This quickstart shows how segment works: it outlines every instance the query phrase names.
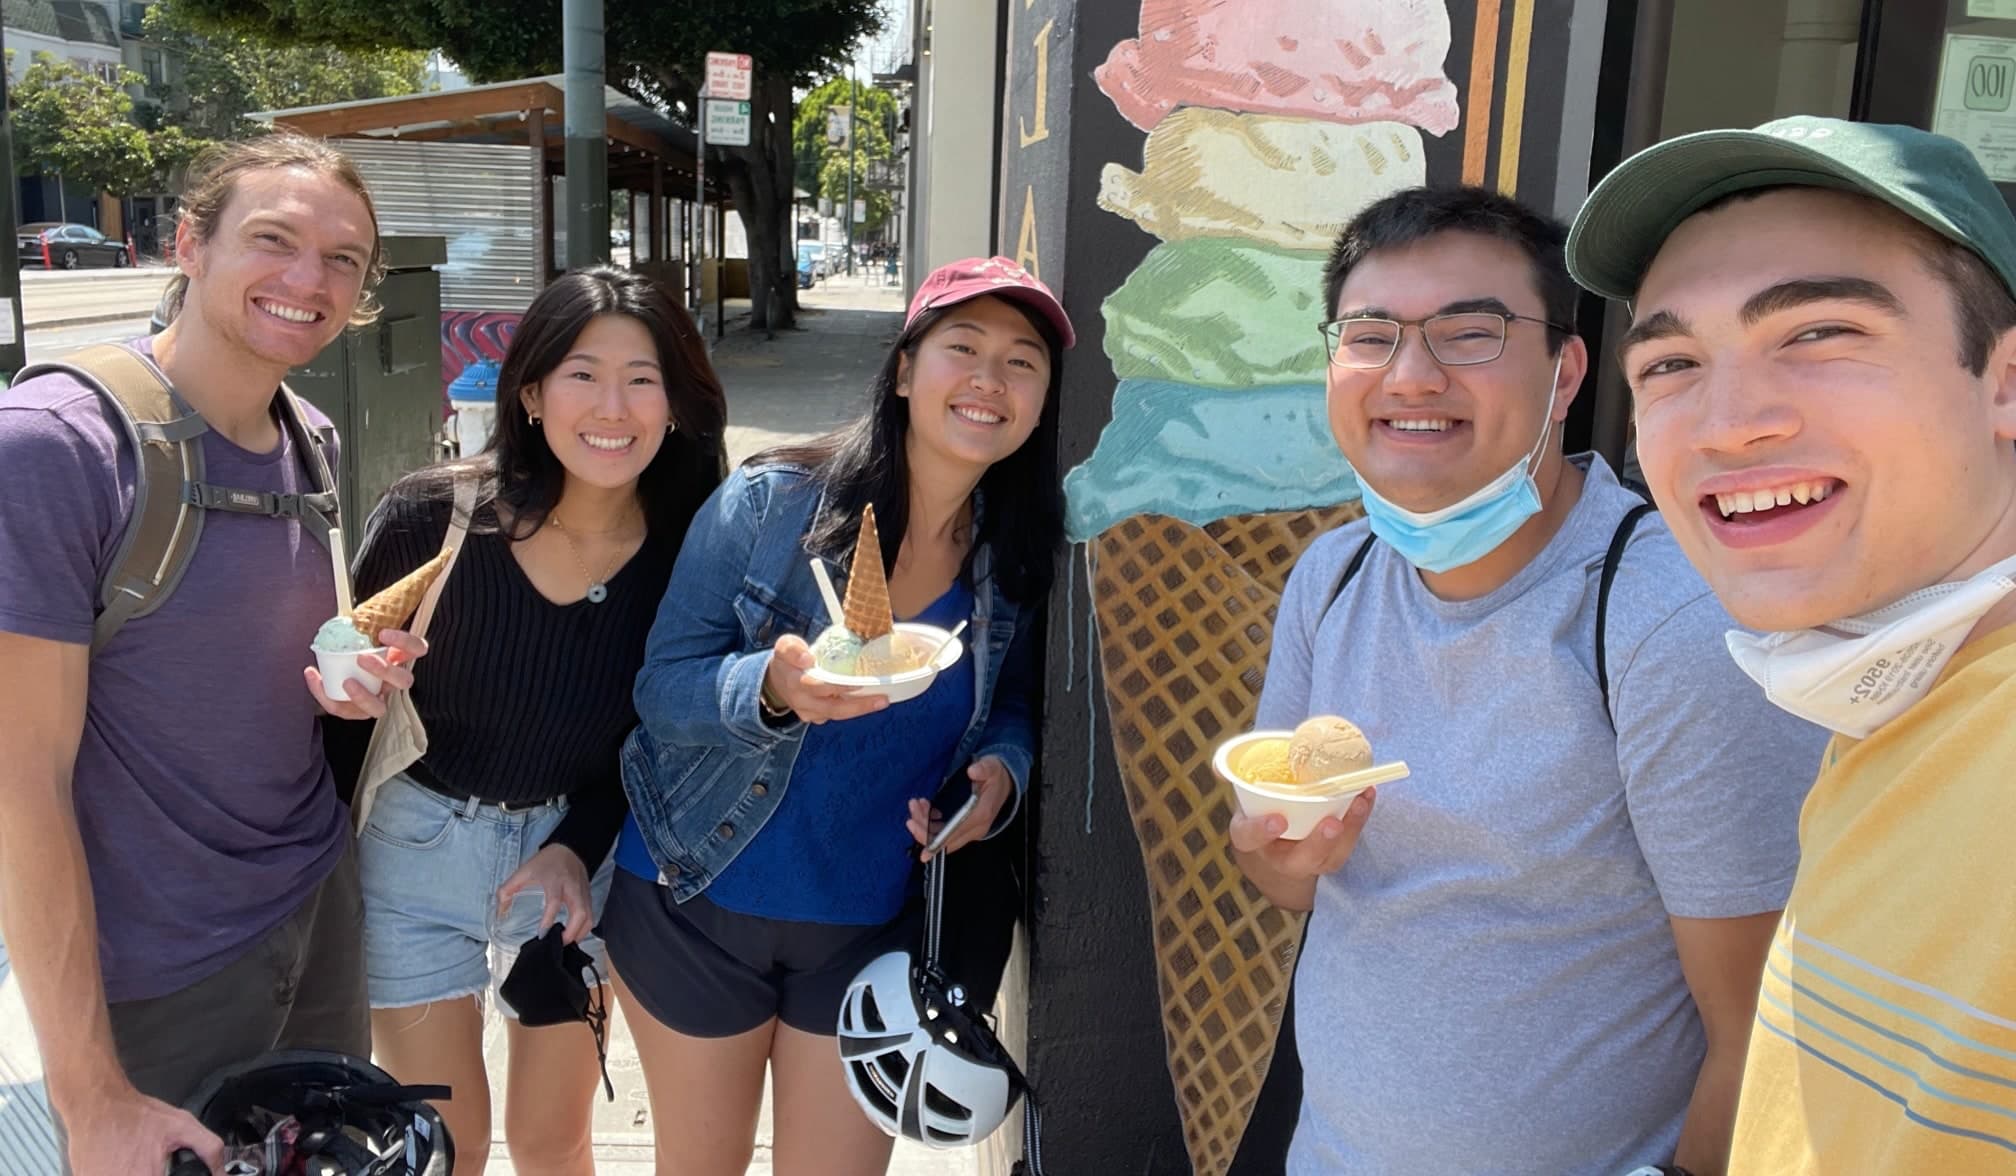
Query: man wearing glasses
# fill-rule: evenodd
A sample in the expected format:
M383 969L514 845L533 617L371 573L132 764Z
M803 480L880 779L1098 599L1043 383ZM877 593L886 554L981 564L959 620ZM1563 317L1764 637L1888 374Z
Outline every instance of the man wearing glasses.
M1329 421L1362 486L1368 518L1317 541L1292 574L1280 607L1258 726L1283 729L1326 712L1357 721L1382 759L1407 760L1413 774L1297 841L1281 840L1279 818L1233 820L1231 838L1245 872L1279 906L1313 911L1296 983L1296 1031L1306 1090L1290 1173L1511 1171L1618 1176L1635 1166L1707 1176L1723 1172L1762 958L1795 873L1797 808L1822 732L1773 708L1723 652L1730 620L1656 516L1595 455L1563 456L1557 434L1589 364L1570 325L1578 295L1563 262L1564 227L1488 190L1416 188L1375 203L1342 232L1326 271Z

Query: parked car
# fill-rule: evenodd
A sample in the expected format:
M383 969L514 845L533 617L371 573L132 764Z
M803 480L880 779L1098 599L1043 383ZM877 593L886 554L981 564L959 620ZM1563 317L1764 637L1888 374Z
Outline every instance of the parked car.
M799 289L810 289L814 286L816 278L813 260L801 251L797 263L797 277Z
M22 267L75 269L87 267L127 267L133 260L125 243L108 238L92 227L74 223L39 222L22 225L17 231L17 246Z
M617 248L628 248L632 242L631 232L626 229L611 229L611 246Z

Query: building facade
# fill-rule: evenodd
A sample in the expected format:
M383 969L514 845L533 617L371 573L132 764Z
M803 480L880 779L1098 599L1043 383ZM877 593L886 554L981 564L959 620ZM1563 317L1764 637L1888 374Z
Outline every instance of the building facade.
M1250 723L1281 580L1307 539L1355 513L1356 484L1330 447L1321 409L1318 275L1330 235L1358 208L1397 186L1487 183L1566 219L1619 159L1664 137L1806 113L1918 125L1960 137L2016 196L2016 4L2005 0L1275 0L913 0L906 270L910 283L952 258L993 251L1014 258L1060 292L1081 339L1067 364L1059 448L1075 541L1049 609L1044 750L1025 818L1024 923L997 1013L1043 1104L1045 1168L1053 1174L1279 1172L1295 1119L1301 1080L1288 1031L1299 919L1270 909L1238 879L1222 840L1229 799L1208 768L1212 745ZM1628 405L1613 363L1598 363L1569 423L1567 445L1628 459ZM1594 355L1608 355L1623 324L1595 298L1579 314ZM1008 1172L1021 1144L1003 1131L987 1152L990 1171ZM1323 94L1320 77L1342 77L1352 94Z
M108 82L117 82L127 70L139 79L125 88L134 103L134 120L146 127L158 123L165 94L172 95L182 75L179 56L144 35L144 17L153 0L0 0L10 84L18 83L40 54L75 66ZM54 176L24 175L18 179L17 214L19 222L70 221L87 224L116 237L132 228L143 238L142 251L153 249L156 218L168 208L166 198L148 193L119 201Z

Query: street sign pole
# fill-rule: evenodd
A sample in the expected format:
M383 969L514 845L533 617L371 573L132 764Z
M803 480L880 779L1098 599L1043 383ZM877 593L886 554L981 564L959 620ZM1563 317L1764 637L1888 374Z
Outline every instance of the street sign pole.
M0 305L0 346L0 386L10 383L15 373L25 366L25 345L17 239L16 200L17 189L11 139L11 120L8 112L7 75L4 65L0 65ZM0 59L4 59L4 32L0 32Z
M747 54L711 52L706 55L703 83L699 88L694 122L696 134L696 171L698 195L698 226L694 235L696 255L692 293L697 325L705 336L704 284L700 274L706 257L705 238L708 221L705 181L705 160L709 121L713 114L713 99L723 99L740 104L741 129L725 123L721 142L725 145L747 145L749 103L752 97L753 59ZM723 275L717 275L717 338L726 324L720 279ZM719 246L725 252L725 225Z
M700 90L698 116L695 121L696 137L696 217L693 234L694 251L692 281L692 299L697 328L703 340L705 336L705 315L703 271L706 254L707 203L706 198L705 161L706 157L705 116L708 88L704 84Z

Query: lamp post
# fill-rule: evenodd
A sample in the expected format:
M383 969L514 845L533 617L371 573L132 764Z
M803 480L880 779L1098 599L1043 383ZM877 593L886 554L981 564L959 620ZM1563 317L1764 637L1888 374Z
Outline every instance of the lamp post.
M849 78L848 141L849 152L845 216L846 230L846 274L854 276L854 234L855 230L854 211L855 173L858 151L855 124L859 101L859 94L853 66L850 62Z
M610 256L605 96L605 26L602 0L563 0L563 39L567 196L567 268L606 264Z

